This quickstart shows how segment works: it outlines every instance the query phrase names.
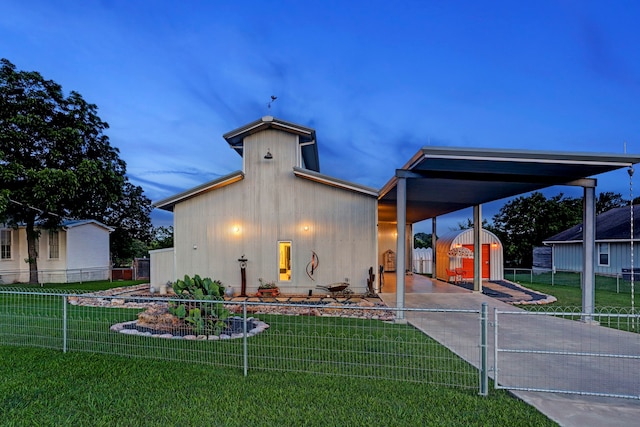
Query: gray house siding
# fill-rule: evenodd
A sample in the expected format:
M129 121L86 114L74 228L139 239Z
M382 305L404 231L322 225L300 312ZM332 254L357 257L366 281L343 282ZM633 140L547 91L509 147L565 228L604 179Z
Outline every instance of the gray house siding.
M594 253L594 271L598 274L613 275L620 274L623 268L630 268L631 261L629 243L608 242L609 249L609 266L599 264L600 245L607 242L596 242L596 247ZM572 271L577 272L582 270L582 243L553 244L553 264L558 271ZM633 243L636 248L640 249L640 245ZM639 258L636 263L640 260Z

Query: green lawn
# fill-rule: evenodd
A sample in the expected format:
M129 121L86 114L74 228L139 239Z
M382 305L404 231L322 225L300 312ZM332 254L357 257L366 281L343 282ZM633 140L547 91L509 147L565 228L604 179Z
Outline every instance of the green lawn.
M148 280L141 280L137 281L127 280L119 280L107 281L96 281L68 283L46 283L41 286L40 284L4 284L0 285L0 291L4 288L14 288L40 290L47 290L51 289L56 290L63 290L72 291L76 290L91 291L105 290L108 289L125 286L130 286L139 284L148 283Z
M113 322L136 319L137 309L67 306L68 336L68 353L61 352L62 298L51 295L4 295L0 300L0 425L52 425L152 425L395 425L553 425L544 415L505 392L491 389L488 397L478 396L477 371L448 350L410 326L347 318L264 315L259 317L272 325L268 330L249 340L249 375L244 378L242 368L242 340L207 341L168 340L120 334L108 331ZM397 379L373 379L386 376ZM445 384L463 384L461 388Z
M236 370L185 362L133 359L118 356L81 353L62 353L58 351L20 347L0 346L0 378L0 424L10 426L154 426L158 425L291 426L348 426L393 425L481 426L490 425L546 426L554 424L533 408L501 391L492 391L488 397L480 397L473 391L415 383L282 372L255 371L244 377Z
M516 281L527 288L555 296L558 301L549 306L574 307L582 307L582 296L580 282L580 275L575 273L556 273L553 286L551 283L550 274L534 275L532 283L528 275L517 275ZM618 282L615 277L596 276L595 291L595 306L601 308L609 307L616 308L631 308L631 290L629 282L621 280ZM638 284L637 289L635 289L635 304L637 309L640 299L637 294L640 293L640 284ZM506 279L511 280L513 279L507 275Z

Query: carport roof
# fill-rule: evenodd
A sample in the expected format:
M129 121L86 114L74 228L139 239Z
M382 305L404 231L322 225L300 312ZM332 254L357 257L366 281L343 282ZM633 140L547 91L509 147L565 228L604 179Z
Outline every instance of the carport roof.
M432 218L473 206L557 185L589 185L588 181L580 182L576 181L621 168L628 167L640 162L640 155L519 150L481 149L442 147L428 147L420 149L403 168L396 171L396 175L381 189L379 197L379 221L396 221L397 185L399 177L406 177L406 190L407 204L406 219L409 224Z

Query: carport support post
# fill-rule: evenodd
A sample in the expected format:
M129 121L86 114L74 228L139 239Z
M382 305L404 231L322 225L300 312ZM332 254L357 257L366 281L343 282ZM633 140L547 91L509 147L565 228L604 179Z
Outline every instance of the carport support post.
M475 205L473 208L473 213L474 217L473 221L474 225L473 227L474 245L474 286L473 288L474 292L482 292L482 244L481 240L482 220L481 205Z
M583 317L583 322L591 322L594 309L595 277L594 266L595 230L595 186L584 186L583 213L583 260L582 289L582 310L585 315Z
M436 217L433 217L432 220L432 274L431 278L436 279L437 277L437 273L436 266L437 262L436 249L436 244L437 236L436 227L437 229L436 222Z
M396 319L404 319L405 291L406 242L406 178L397 173L397 234L396 238L397 242L396 253L396 300L398 309L396 315Z

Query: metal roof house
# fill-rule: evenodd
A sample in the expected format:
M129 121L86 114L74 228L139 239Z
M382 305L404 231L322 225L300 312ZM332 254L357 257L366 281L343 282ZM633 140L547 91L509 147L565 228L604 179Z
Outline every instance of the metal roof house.
M473 206L474 291L482 289L482 204L556 185L578 186L584 188L585 236L583 272L586 311L593 307L593 254L595 190L597 182L592 176L640 163L640 156L613 154L440 147L423 147L379 190L324 175L320 171L315 130L268 116L224 134L228 145L242 157L242 169L156 203L156 207L174 212L175 250L152 254L162 258L167 268L162 277L154 274L155 265L152 261L152 285L189 274L210 275L228 284L238 284L240 276L238 260L247 258L248 291L255 290L259 278L269 281L275 280L285 293L306 293L317 284L324 285L349 278L356 293L365 289L368 269L382 264L384 254L393 255L386 259L396 275L396 305L404 308L405 272L412 269L412 225L431 218L436 236L436 217ZM306 267L319 258L320 267L309 274Z
M615 208L596 216L595 226L594 271L599 274L610 275L622 274L622 269L629 269L631 265L631 207L626 207ZM543 243L552 248L552 265L556 270L575 272L581 271L583 258L582 249L582 238L583 224L579 224L546 239ZM634 225L633 230L633 236L634 245L640 242L640 206L633 206Z
M255 293L261 280L275 283L282 293L307 295L309 291L318 293L317 286L348 280L353 292L365 292L368 269L377 267L377 190L322 174L320 170L315 130L269 116L266 116L223 135L229 146L241 156L242 169L210 182L155 203L156 207L174 212L174 251L152 251L151 284L159 285L183 276L196 274L220 280L239 294L241 283L241 260L245 260L246 293Z
M474 276L473 260L474 244L474 236L473 229L451 231L439 237L436 242L436 256L439 261L437 265L436 277L441 280L448 281L449 277L447 270L457 270L462 271L461 275L463 280L473 280ZM488 230L482 229L481 234L482 267L481 272L483 280L502 280L504 263L503 254L503 245L497 236ZM455 248L467 248L469 256L460 256Z

